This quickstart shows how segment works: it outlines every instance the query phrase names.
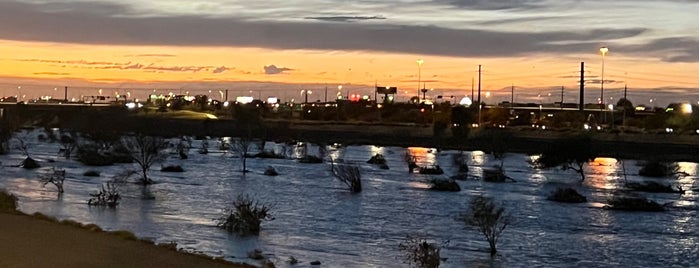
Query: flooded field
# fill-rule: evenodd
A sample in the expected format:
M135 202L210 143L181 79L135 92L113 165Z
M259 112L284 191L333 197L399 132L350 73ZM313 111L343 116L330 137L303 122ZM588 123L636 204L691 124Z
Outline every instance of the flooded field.
M697 192L689 190L683 194L639 193L660 203L668 203L669 211L657 213L612 211L603 208L609 198L623 186L624 177L629 181L653 180L689 189L698 188L696 163L680 162L680 170L690 175L675 178L655 179L639 177L637 161L600 158L586 166L587 178L583 183L573 171L556 169L538 170L530 166L531 155L507 154L504 160L505 172L517 181L510 183L490 183L479 180L483 169L501 163L483 152L465 152L473 180L459 181L461 192L438 192L429 190L431 176L448 176L457 173L451 157L458 151L441 151L431 148L412 148L357 146L330 148L329 156L360 164L364 189L360 194L351 194L344 185L331 175L330 164L304 164L292 159L247 159L248 173L243 175L241 161L234 153L216 150L218 139L208 141L214 149L207 154L200 154L193 148L184 161L172 150L163 165L181 165L185 173L163 173L157 165L149 175L157 183L146 187L132 183L121 186L122 203L115 209L88 206L89 193L95 192L115 175L137 166L124 164L102 167L88 167L79 162L59 157L59 143L41 142L31 135L29 153L42 164L42 169L30 170L13 167L25 157L18 150L1 157L0 186L18 196L20 209L27 213L39 212L59 218L97 224L107 230L127 230L160 243L176 242L183 249L223 257L232 261L259 264L257 260L247 259L247 252L257 248L278 267L288 267L286 260L293 256L301 262L293 267L309 267L311 261L320 261L323 267L405 267L398 245L409 235L420 235L438 243L449 241L442 249L443 267L690 267L699 263L699 228ZM504 206L514 219L498 243L498 256L489 257L487 241L475 229L466 227L458 217L467 210L468 200L477 195L488 195ZM214 219L222 216L222 210L242 193L271 204L273 221L264 222L259 236L236 236L216 227ZM43 188L36 175L54 166L66 170L65 194L59 196L51 184ZM552 202L545 199L557 186L571 186L587 197L588 203L568 204ZM416 156L419 165L441 165L446 175L409 174L403 157L407 150ZM384 155L391 169L385 170L365 162L378 152ZM281 175L273 177L262 175L267 166L273 166ZM284 144L266 143L266 150L284 151ZM100 171L101 177L82 176L86 170ZM317 154L317 147L308 144L308 154ZM198 149L202 141L194 140L192 146Z

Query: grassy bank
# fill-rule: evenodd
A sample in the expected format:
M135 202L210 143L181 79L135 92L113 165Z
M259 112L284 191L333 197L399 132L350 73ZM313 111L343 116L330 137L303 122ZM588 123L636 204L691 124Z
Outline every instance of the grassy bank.
M10 194L0 189L0 235L3 239L0 245L0 267L160 267L238 267L242 268L255 267L250 265L233 263L203 255L184 252L178 250L175 244L166 244L156 245L152 241L139 239L134 234L127 231L118 231L108 232L93 224L85 225L74 221L66 220L60 221L55 218L41 214L27 215L20 212L16 209L16 198Z

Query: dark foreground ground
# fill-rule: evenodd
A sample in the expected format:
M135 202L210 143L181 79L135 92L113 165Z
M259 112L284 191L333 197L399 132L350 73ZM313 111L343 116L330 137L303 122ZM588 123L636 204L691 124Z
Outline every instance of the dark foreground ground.
M0 267L120 267L234 267L253 267L248 265L234 264L212 259L208 257L184 253L167 248L101 231L93 231L31 216L18 214L8 214L0 212Z

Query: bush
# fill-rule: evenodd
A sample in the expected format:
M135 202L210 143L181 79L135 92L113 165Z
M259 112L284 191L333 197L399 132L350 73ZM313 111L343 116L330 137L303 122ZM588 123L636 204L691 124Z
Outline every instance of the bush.
M17 213L17 198L3 189L0 189L0 213Z
M92 170L88 170L83 173L83 176L94 177L99 177L101 175L99 171Z
M441 259L440 256L440 246L434 243L429 243L424 239L412 236L409 235L404 242L399 243L399 248L404 254L404 263L408 264L413 267L428 268L434 268L439 267Z
M461 189L458 183L454 180L450 178L436 178L431 181L433 185L432 185L430 189L432 190L439 191L444 191L457 192L461 190Z
M421 167L419 169L419 174L439 175L444 174L444 172L439 165L433 165L435 166L431 166Z
M496 254L496 246L497 242L505 228L511 223L511 219L509 215L505 213L505 209L496 205L490 197L478 196L471 200L468 213L464 217L466 225L473 226L477 228L485 237L489 244L491 256Z
M331 166L333 175L347 186L352 193L358 193L362 191L361 175L360 170L358 166L353 164L337 163L337 164L333 161Z
M165 166L161 167L161 172L184 172L184 170L181 166L177 165L172 165L168 166Z
M659 161L648 161L643 163L643 165L639 171L639 175L649 177L655 177L659 178L673 175L678 172L679 166L675 163L671 163Z
M654 201L648 199L644 197L615 197L610 199L608 204L605 208L616 210L637 211L658 212L665 211L665 206L661 205Z
M515 182L515 180L505 175L504 170L500 167L498 166L494 168L485 168L482 170L483 174L483 180L487 182L503 182L510 181Z
M113 208L118 205L121 198L117 187L112 183L107 182L107 188L105 189L104 185L101 186L101 190L94 194L89 195L93 197L88 200L88 206L107 206Z
M224 209L224 215L217 219L217 226L230 232L234 232L242 235L255 234L259 234L261 222L264 220L269 220L273 219L269 216L270 206L261 202L254 200L248 196L239 195L229 208Z
M568 187L564 188L558 188L553 192L551 194L547 199L558 202L571 203L582 203L587 201L586 197L580 194L575 190L571 188Z
M384 165L386 164L386 160L382 154L378 153L377 153L368 160L367 163L371 164Z

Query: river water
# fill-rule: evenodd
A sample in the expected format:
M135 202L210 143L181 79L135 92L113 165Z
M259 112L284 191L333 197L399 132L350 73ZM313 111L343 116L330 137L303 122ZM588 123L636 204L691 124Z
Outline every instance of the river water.
M97 224L107 230L128 230L140 237L163 243L176 242L181 249L257 265L261 262L247 258L247 252L257 248L278 267L291 267L286 261L292 256L301 262L293 267L310 267L310 261L320 261L323 267L407 267L398 246L409 235L417 235L439 244L446 242L442 248L443 267L697 267L699 260L699 221L697 217L697 191L688 191L683 194L641 194L660 203L670 203L668 211L659 213L611 211L603 208L604 204L622 186L624 178L629 181L655 180L676 185L686 189L698 188L696 163L680 162L680 169L690 175L676 178L652 179L638 176L638 161L600 158L586 166L587 180L581 182L572 170L538 170L530 167L531 155L507 154L503 162L507 174L518 181L511 183L490 183L477 180L458 181L463 190L459 192L437 192L428 190L431 175L409 174L402 157L408 150L416 156L420 165L440 165L449 176L457 171L451 158L457 151L440 151L430 148L409 148L365 146L350 146L331 149L330 155L360 165L364 190L358 194L351 194L344 185L332 177L329 164L303 164L291 159L247 159L249 172L243 176L241 159L232 154L214 149L207 155L189 151L189 159L182 160L172 152L162 165L182 165L184 173L163 173L156 167L150 174L156 184L145 187L135 184L121 186L122 202L116 209L89 207L86 202L91 194L116 174L135 167L127 163L104 167L87 167L76 161L63 159L57 155L59 144L37 141L35 133L25 136L31 155L44 166L37 171L11 167L25 157L16 150L0 157L0 186L18 196L20 209L27 213L39 212L59 218ZM489 256L487 243L475 229L466 227L458 217L467 210L468 202L475 195L484 195L494 198L515 220L504 232L498 244L498 254L493 259ZM273 220L264 222L259 236L232 235L216 227L214 219L241 193L272 205ZM65 193L60 197L50 184L43 188L36 175L54 166L66 169ZM588 203L566 204L548 201L546 197L558 186L571 186L587 197ZM465 152L472 177L480 177L483 168L499 164L489 155L477 151ZM390 169L384 170L365 162L376 153L384 154ZM280 175L273 178L262 174L267 166L274 166ZM88 170L101 171L101 177L86 177L81 174ZM285 150L282 144L266 143L266 149ZM308 144L308 154L316 154L318 148ZM217 140L210 140L211 147L216 147ZM197 148L201 142L194 140L192 145Z

